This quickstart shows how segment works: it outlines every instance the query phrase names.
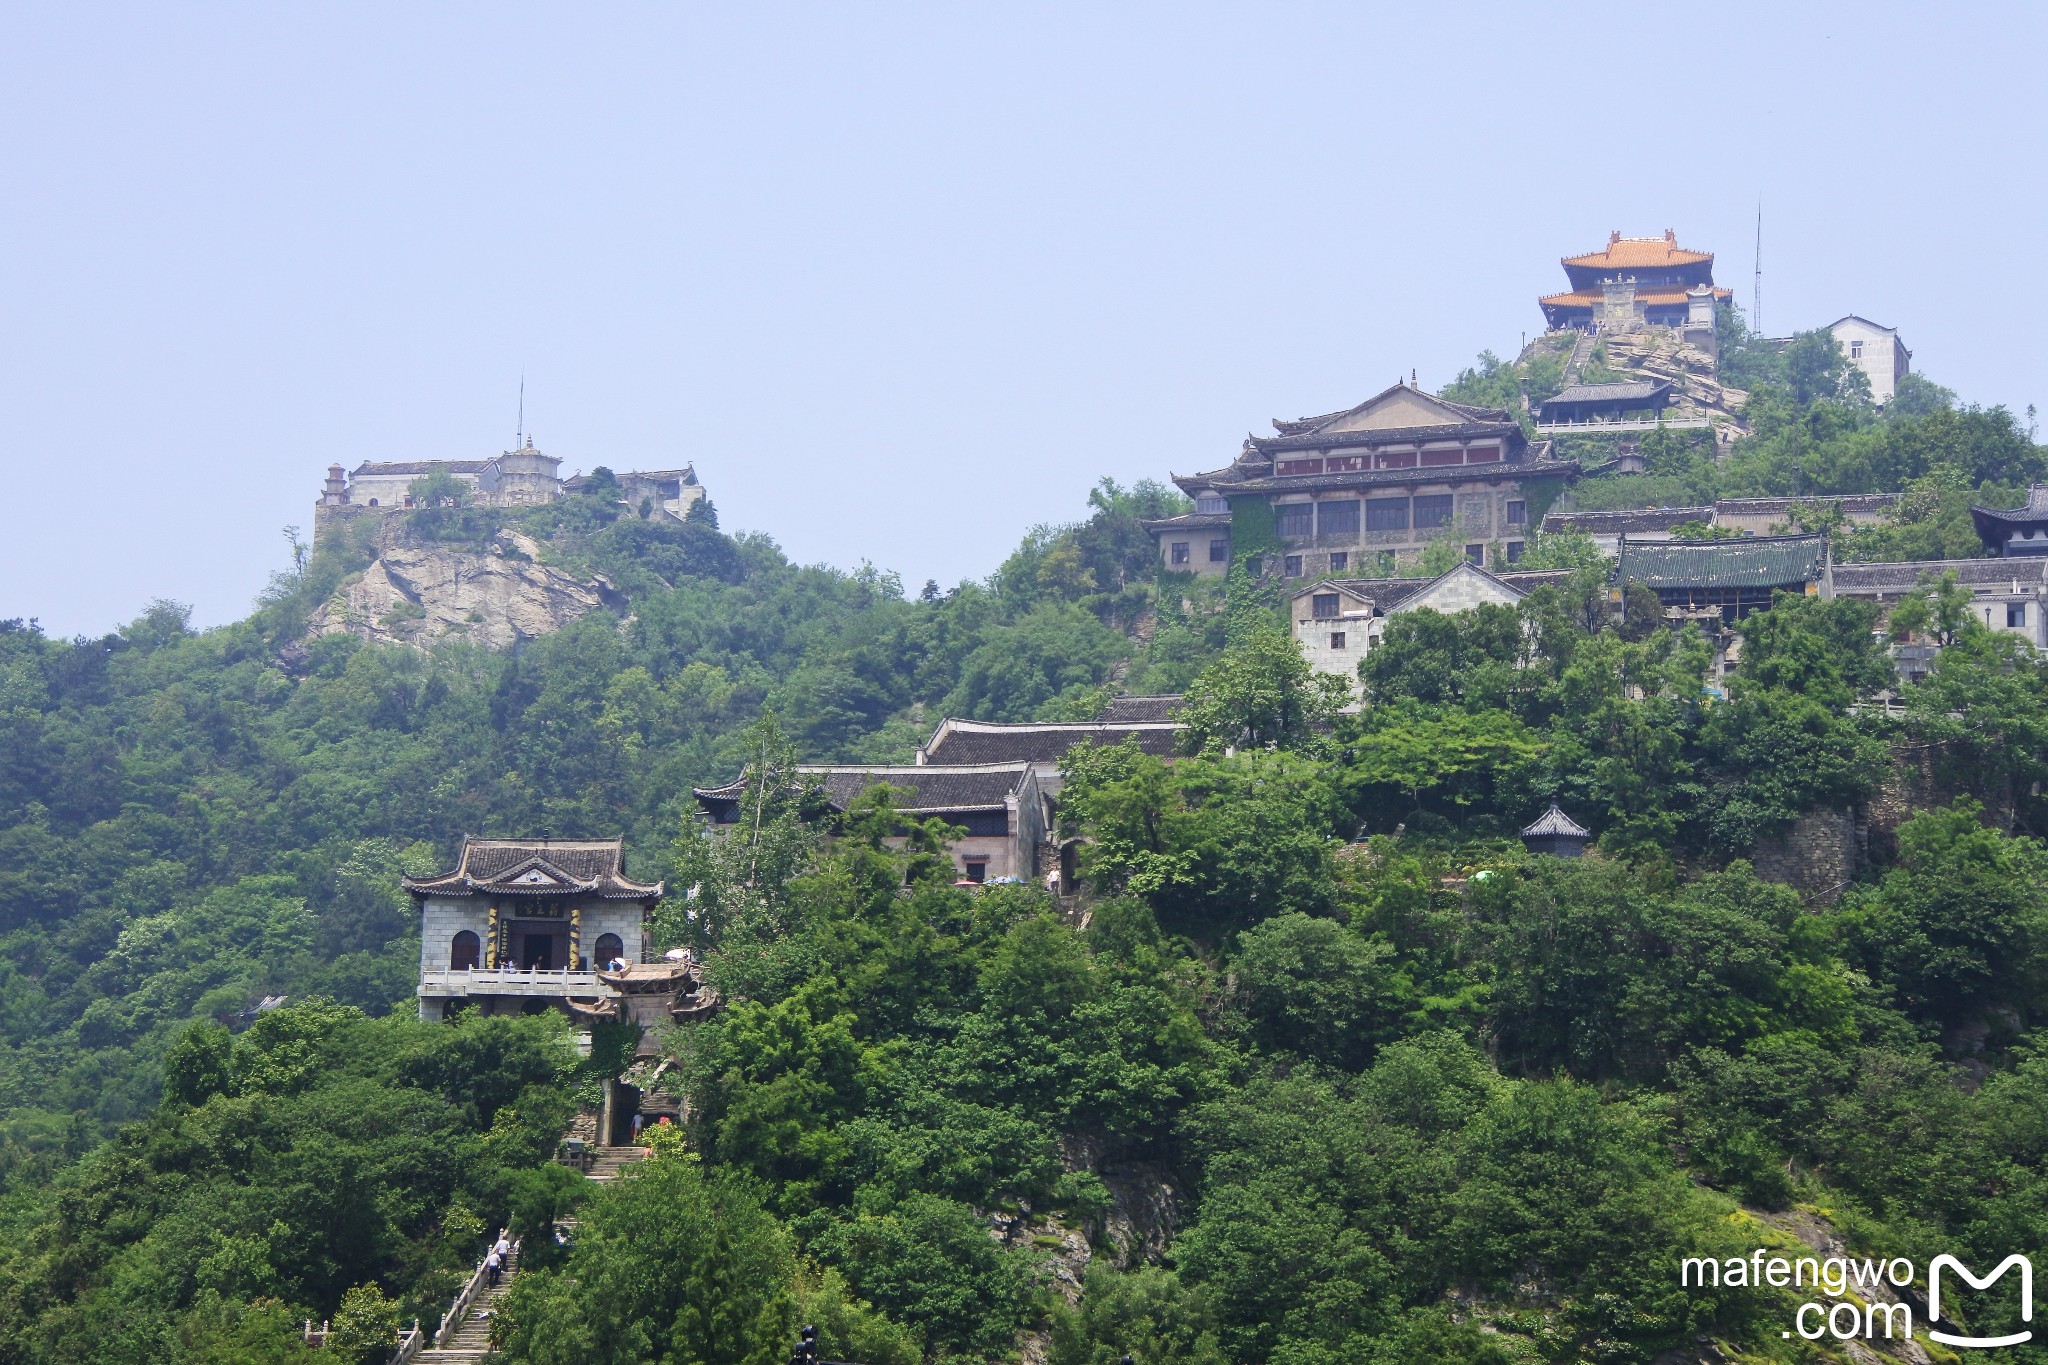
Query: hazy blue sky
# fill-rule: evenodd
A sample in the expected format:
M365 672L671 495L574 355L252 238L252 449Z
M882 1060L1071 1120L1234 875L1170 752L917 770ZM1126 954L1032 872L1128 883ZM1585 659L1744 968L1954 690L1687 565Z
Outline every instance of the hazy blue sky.
M521 368L536 442L571 468L696 465L728 528L767 531L799 560L892 567L911 585L987 574L1031 523L1077 517L1090 484L1216 467L1252 427L1357 401L1413 369L1433 388L1487 347L1508 354L1541 320L1533 298L1563 286L1558 257L1672 226L1748 304L1754 210L1764 200L1765 328L1778 333L1856 312L1902 329L1921 369L1981 403L2048 403L2042 97L2048 6L1582 5L382 5L10 5L0 10L0 384L8 489L0 616L38 616L51 633L102 632L161 594L192 602L205 624L238 617L286 552L280 527L307 526L325 465L372 459L487 456L513 443Z

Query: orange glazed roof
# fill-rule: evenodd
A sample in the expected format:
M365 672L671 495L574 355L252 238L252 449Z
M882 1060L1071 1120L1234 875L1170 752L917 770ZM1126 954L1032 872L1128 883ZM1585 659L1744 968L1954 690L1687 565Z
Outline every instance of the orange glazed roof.
M1680 304L1686 302L1688 290L1676 286L1637 288L1634 297L1637 302L1649 305ZM1595 307L1603 301L1603 291L1585 290L1540 297L1539 304L1544 306L1583 307ZM1732 289L1715 286L1712 293L1716 299L1732 298Z
M1643 268L1711 262L1714 255L1680 248L1676 243L1674 231L1667 229L1661 238L1623 238L1618 231L1612 233L1607 247L1604 251L1561 259L1563 265L1593 268Z

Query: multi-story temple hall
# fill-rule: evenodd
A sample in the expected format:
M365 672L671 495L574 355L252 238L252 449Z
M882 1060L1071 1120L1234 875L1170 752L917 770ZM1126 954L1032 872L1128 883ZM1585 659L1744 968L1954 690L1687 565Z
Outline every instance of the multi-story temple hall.
M624 872L623 840L505 840L468 838L452 871L424 879L405 878L402 886L420 905L422 937L419 1006L421 1019L442 1019L465 1007L489 1014L532 1013L557 1008L584 1022L621 1018L644 1025L691 1017L709 1004L690 963L654 959L648 925L664 885L633 882Z
M1480 563L1492 543L1507 564L1519 559L1531 524L1528 483L1541 481L1551 495L1581 471L1576 460L1557 459L1552 442L1530 442L1513 414L1455 403L1402 383L1340 413L1274 423L1277 436L1247 438L1233 464L1199 475L1174 475L1174 482L1196 502L1192 514L1142 523L1157 543L1165 569L1218 576L1228 569L1236 514L1263 503L1280 547L1279 567L1286 578L1389 574L1439 537L1456 534L1468 558Z
M1682 248L1669 228L1658 238L1625 238L1616 230L1601 251L1561 259L1570 287L1568 291L1538 299L1550 329L1629 331L1643 324L1676 328L1702 327L1711 338L1715 304L1732 297L1732 290L1713 284L1713 254Z

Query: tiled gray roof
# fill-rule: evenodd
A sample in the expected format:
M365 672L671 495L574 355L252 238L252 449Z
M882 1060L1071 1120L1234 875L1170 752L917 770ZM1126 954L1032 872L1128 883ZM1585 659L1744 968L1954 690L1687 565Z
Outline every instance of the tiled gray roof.
M1665 532L1685 522L1711 523L1715 513L1714 507L1700 506L1548 514L1543 519L1542 528L1545 532L1574 531L1589 533Z
M1125 695L1112 698L1097 715L1096 722L1104 724L1125 724L1168 721L1183 699L1179 694L1150 694L1146 695Z
M1811 535L1647 544L1625 543L1617 570L1617 581L1635 581L1650 587L1774 587L1817 581L1826 554L1826 537Z
M434 877L402 879L403 888L417 895L595 895L611 899L650 899L662 895L662 884L640 884L625 877L623 869L623 840L499 840L470 838L465 841L455 870Z
M1571 385L1544 401L1544 405L1572 403L1629 401L1650 399L1670 390L1670 384L1658 381L1630 381L1613 383Z
M1524 837L1563 836L1585 838L1590 837L1591 831L1575 822L1553 802L1545 813L1521 831Z
M1767 515L1807 509L1818 510L1837 505L1845 512L1880 512L1896 505L1899 495L1882 493L1824 496L1730 499L1718 499L1712 510L1719 514L1746 515Z
M926 766L997 763L1018 761L1048 762L1057 760L1076 744L1114 745L1134 736L1143 752L1161 756L1173 754L1178 727L1170 724L1118 725L1079 723L1075 724L1021 724L942 727L932 746L926 752Z
M2012 591L2028 592L2048 586L2048 557L2021 557L1960 560L1835 564L1830 574L1837 595L1901 594L1919 584L1923 578L1937 579L1947 573L1954 573L1958 584L1987 592Z
M880 783L911 790L898 808L907 811L952 811L1000 808L1020 789L1029 770L1029 763L1014 762L982 766L800 766L799 773L818 782L833 805L843 810L864 792Z

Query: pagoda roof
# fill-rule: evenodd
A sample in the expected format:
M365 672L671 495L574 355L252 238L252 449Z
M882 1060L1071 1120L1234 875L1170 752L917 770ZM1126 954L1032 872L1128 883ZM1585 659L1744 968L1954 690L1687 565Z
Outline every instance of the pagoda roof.
M1113 697L1103 707L1096 717L1097 722L1108 724L1130 724L1170 720L1183 701L1181 694L1140 694Z
M1617 582L1637 581L1652 588L1773 587L1817 581L1826 562L1827 537L1815 534L1692 542L1622 543L1617 571Z
M1406 384L1397 384L1352 407L1323 415L1290 420L1273 419L1276 437L1248 437L1246 451L1268 451L1339 446L1363 446L1419 440L1456 438L1479 435L1520 435L1520 427L1508 411L1453 402Z
M1556 803L1552 802L1545 813L1521 831L1522 837L1560 836L1578 838L1591 838L1591 831L1572 820Z
M663 883L641 884L626 878L623 868L623 840L511 840L466 838L454 870L431 878L402 878L403 889L416 896L595 896L605 899L652 900L664 894Z
M1713 253L1703 253L1679 247L1673 231L1668 228L1661 237L1626 238L1617 230L1612 232L1605 250L1561 259L1563 266L1597 269L1628 269L1711 263L1714 258Z
M2037 483L2030 486L2026 503L2018 509L1996 509L1972 505L1971 512L1981 533L1987 525L2039 525L2048 521L2048 484Z
M1578 460L1549 458L1550 445L1547 441L1537 448L1544 452L1537 459L1514 462L1498 461L1474 465L1456 465L1295 475L1274 475L1269 461L1241 462L1224 469L1192 476L1172 475L1173 481L1184 490L1211 489L1228 493L1267 493L1308 492L1422 483L1451 483L1494 482L1552 476L1574 478L1582 471Z
M1135 737L1142 752L1159 756L1172 755L1181 724L1171 721L1107 724L1099 722L1033 723L986 722L947 717L919 752L920 768L1016 762L1050 763L1059 759L1076 745L1113 745Z
M1691 291L1683 287L1671 285L1667 286L1639 286L1634 295L1635 302L1647 305L1678 305L1685 304ZM1546 307L1574 307L1595 308L1604 302L1604 290L1586 289L1539 297L1539 304ZM1733 298L1733 290L1715 285L1711 292L1716 300Z

